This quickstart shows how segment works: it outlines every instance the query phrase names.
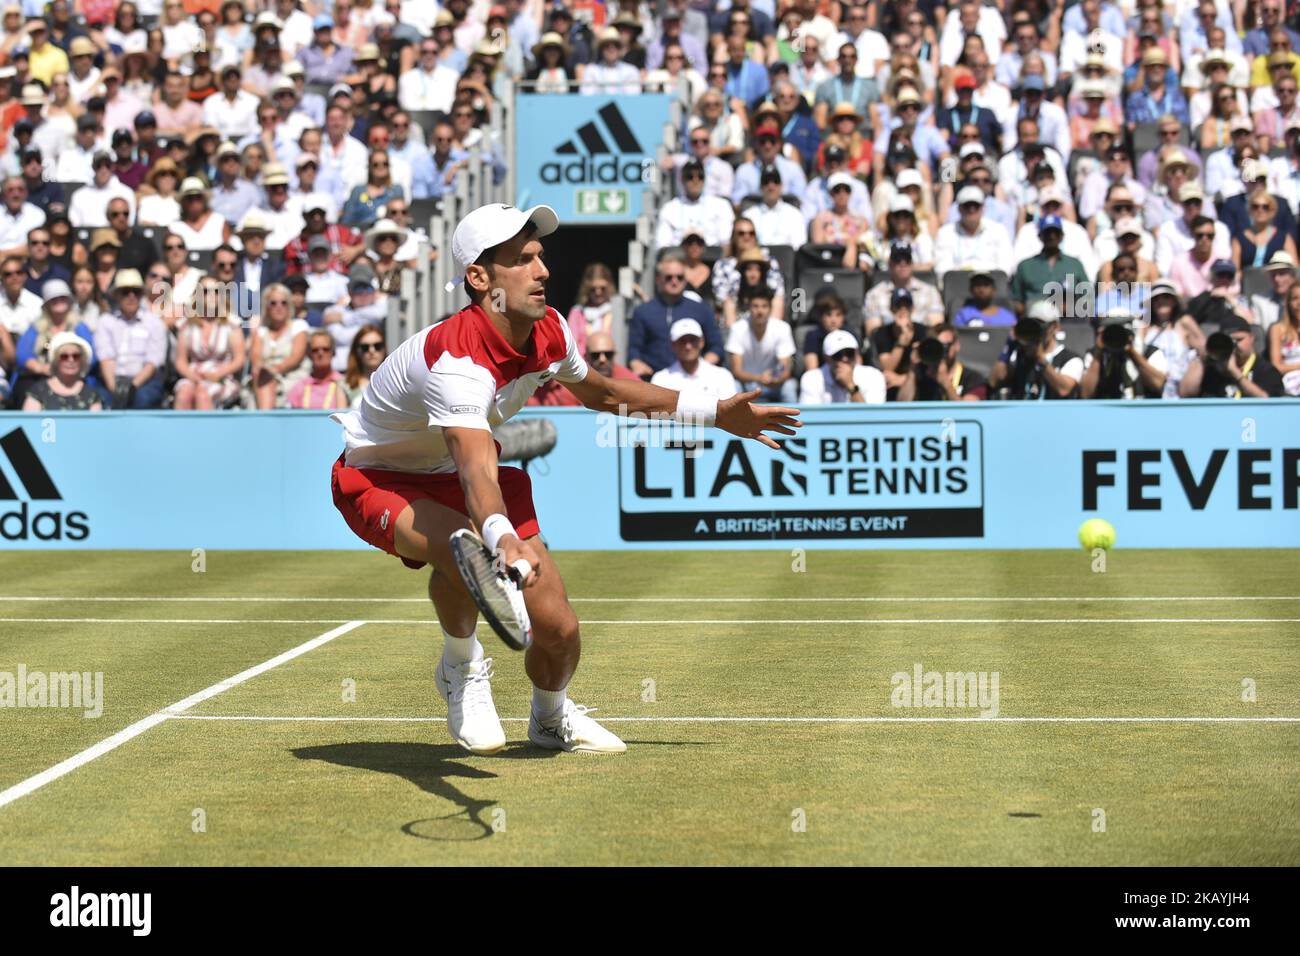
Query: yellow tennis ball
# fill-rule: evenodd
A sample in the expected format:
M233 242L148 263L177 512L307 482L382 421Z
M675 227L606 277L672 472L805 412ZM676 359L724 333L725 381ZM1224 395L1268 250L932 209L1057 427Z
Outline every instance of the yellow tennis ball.
M1096 548L1101 548L1107 550L1114 546L1116 538L1116 532L1114 528L1108 521L1098 518L1086 520L1079 528L1078 535L1081 546L1090 551Z

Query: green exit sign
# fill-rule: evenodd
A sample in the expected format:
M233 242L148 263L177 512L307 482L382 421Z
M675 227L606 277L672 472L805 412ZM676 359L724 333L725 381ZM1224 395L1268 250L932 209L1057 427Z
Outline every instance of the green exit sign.
M576 206L578 215L622 215L628 213L630 208L630 198L629 191L624 189L581 189L576 191Z

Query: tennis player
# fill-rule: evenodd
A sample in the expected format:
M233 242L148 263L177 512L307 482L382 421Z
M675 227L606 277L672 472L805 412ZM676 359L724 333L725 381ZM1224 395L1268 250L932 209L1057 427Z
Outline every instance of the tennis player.
M491 694L492 665L476 635L478 609L453 564L448 538L460 528L476 527L486 545L509 565L526 559L532 570L521 583L534 634L523 663L533 686L528 738L536 745L553 750L622 753L627 746L566 696L580 656L580 627L556 567L541 541L528 475L520 469L500 465L491 429L515 415L539 386L555 377L588 408L613 414L656 413L685 423L710 425L778 448L767 432L794 434L796 409L752 405L757 390L720 401L697 391L677 392L642 382L607 378L586 364L561 316L546 304L542 239L558 227L557 213L545 205L526 209L493 203L470 212L453 233L452 254L472 304L441 323L419 332L398 346L372 375L357 410L332 416L344 427L345 450L332 469L334 504L357 536L417 569L431 564L428 591L443 631L444 647L435 682L448 707L448 727L455 741L472 753L489 755L507 743Z

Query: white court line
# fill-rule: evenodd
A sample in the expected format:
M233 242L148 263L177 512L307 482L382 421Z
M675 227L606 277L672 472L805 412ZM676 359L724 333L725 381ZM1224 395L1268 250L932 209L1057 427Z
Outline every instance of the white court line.
M1300 716L1266 717L1159 716L1118 716L1068 717L1064 716L982 717L824 717L763 716L747 717L721 716L694 716L690 717L602 717L600 722L735 723L834 723L857 724L894 723L1300 723ZM266 722L381 722L404 723L445 722L446 716L398 717L390 716L279 716L168 714L171 719L203 721ZM503 722L527 722L530 718L502 717Z
M1300 595L1258 596L1211 596L1199 595L1177 596L1007 596L948 596L780 597L768 595L752 597L568 597L574 603L651 603L655 604L782 603L907 603L930 604L957 603L1040 603L1063 602L1105 603L1132 602L1213 602L1300 601ZM34 602L83 603L313 603L380 604L408 603L427 604L428 598L326 597L192 596L16 596L0 596L0 603Z
M1126 618L1084 617L1080 618L869 618L721 619L703 618L681 619L590 619L580 622L585 625L659 626L666 625L726 625L733 624L756 625L908 625L963 624L973 625L1044 624L1233 624L1300 623L1300 617L1231 618ZM0 617L0 623L229 625L248 625L269 624L284 625L357 623L390 625L437 624L435 619L370 619L354 622L337 619L256 619L150 618L26 617Z
M264 662L219 682L138 721L96 744L33 776L0 792L0 807L7 805L50 783L126 743L161 723L227 690L298 657L362 625L364 621L351 621Z

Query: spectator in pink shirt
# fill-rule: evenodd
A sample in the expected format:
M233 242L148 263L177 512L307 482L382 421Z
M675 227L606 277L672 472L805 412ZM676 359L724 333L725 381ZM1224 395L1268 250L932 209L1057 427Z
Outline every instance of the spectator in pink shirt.
M286 398L287 407L302 409L334 409L347 408L349 404L348 393L341 375L332 368L335 351L334 338L326 331L315 331L309 338L308 345L311 367L310 373L291 387Z
M1209 287L1210 272L1215 262L1213 255L1213 245L1216 233L1214 220L1206 216L1197 216L1191 223L1193 242L1192 248L1175 256L1171 264L1169 277L1182 297L1186 300L1198 295Z

